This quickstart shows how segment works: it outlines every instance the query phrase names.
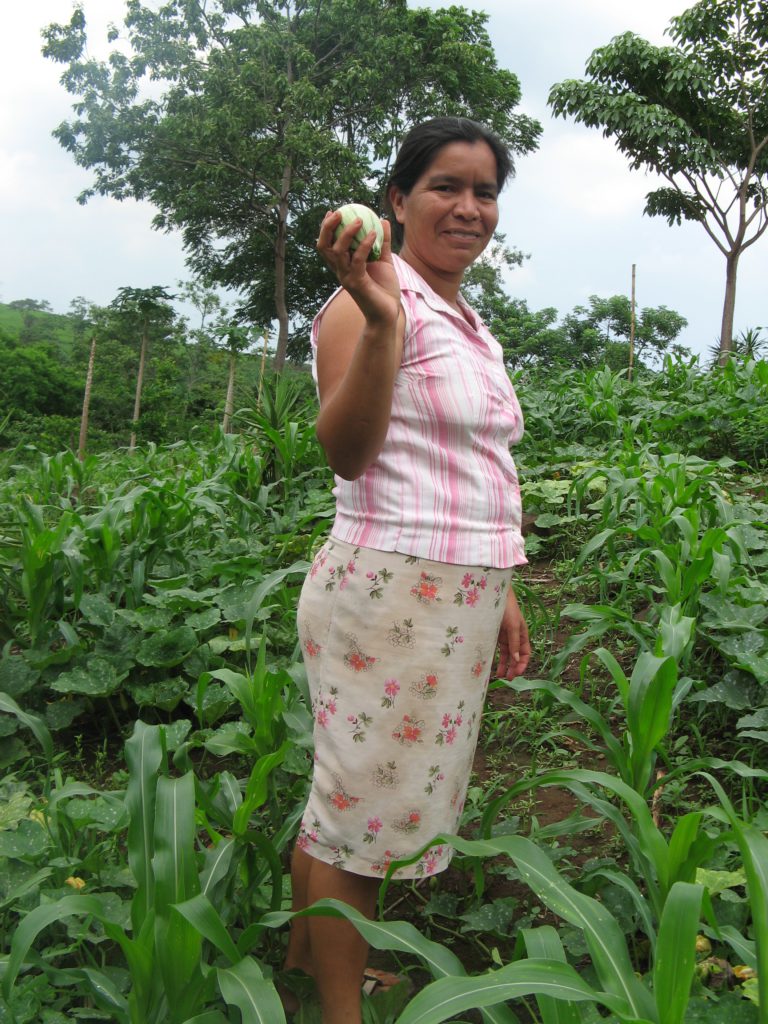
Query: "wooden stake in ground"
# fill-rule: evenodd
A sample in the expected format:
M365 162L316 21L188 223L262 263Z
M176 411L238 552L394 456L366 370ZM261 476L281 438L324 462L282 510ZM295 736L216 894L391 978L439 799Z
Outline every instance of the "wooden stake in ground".
M89 412L96 348L96 333L92 337L84 394L81 418L78 451L78 455L79 461L84 462L88 426Z
M128 451L131 454L135 451L137 439L137 429L141 408L141 399L149 335L148 320L145 318L143 325L139 364L135 392L135 396L132 423L132 427Z
M636 296L635 292L636 284L636 265L632 264L631 304L630 334L629 343L629 356L628 379L630 382L633 376L635 331L636 321L635 317L636 303Z
M265 328L263 336L263 346L261 363L256 407L258 411L260 405L265 367L268 344L268 330Z
M234 391L237 356L237 352L235 348L231 347L229 353L229 361L228 380L223 419L222 426L222 430L225 434L230 432L234 403Z

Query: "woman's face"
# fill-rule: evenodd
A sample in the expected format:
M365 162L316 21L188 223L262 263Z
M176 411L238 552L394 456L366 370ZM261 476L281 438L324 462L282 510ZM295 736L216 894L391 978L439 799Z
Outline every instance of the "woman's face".
M460 277L487 246L498 223L496 158L488 144L482 141L472 142L450 142L442 147L407 195L393 187L390 197L395 217L404 228L405 236L400 255L418 269L430 270L442 277Z

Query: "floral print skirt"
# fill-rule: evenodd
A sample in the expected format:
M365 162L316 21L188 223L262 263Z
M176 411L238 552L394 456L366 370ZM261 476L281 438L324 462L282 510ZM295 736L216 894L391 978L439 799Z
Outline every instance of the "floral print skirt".
M511 570L453 565L355 546L330 538L318 552L303 587L298 610L298 631L308 675L314 721L314 771L311 791L297 841L300 849L330 864L363 875L384 876L391 861L412 856L439 832L455 832L461 817ZM448 845L435 845L417 862L396 872L394 877L411 878L433 874L447 867L453 851Z

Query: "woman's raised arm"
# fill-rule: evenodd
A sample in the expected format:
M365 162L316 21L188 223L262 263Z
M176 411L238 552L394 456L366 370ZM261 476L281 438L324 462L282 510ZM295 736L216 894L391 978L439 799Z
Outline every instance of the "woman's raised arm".
M326 310L320 323L317 347L317 366L320 408L316 429L318 438L334 471L345 479L357 479L375 460L384 444L390 420L394 382L402 357L405 318L400 303L400 289L391 254L389 223L384 222L384 240L380 261L366 261L376 235L372 231L355 251L349 247L361 221L353 221L335 240L334 233L341 216L336 212L326 215L321 226L317 248L337 277L343 288Z

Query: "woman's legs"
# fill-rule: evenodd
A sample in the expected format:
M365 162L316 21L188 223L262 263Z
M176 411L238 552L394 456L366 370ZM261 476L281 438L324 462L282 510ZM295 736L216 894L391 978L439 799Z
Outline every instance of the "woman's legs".
M301 968L313 976L320 996L324 1024L361 1024L361 986L368 953L368 944L353 925L344 919L317 916L297 919L293 922L285 966ZM341 870L296 849L293 856L292 879L294 888L293 909L298 911L322 898L335 898L348 904L370 918L374 916L379 884L378 879Z

